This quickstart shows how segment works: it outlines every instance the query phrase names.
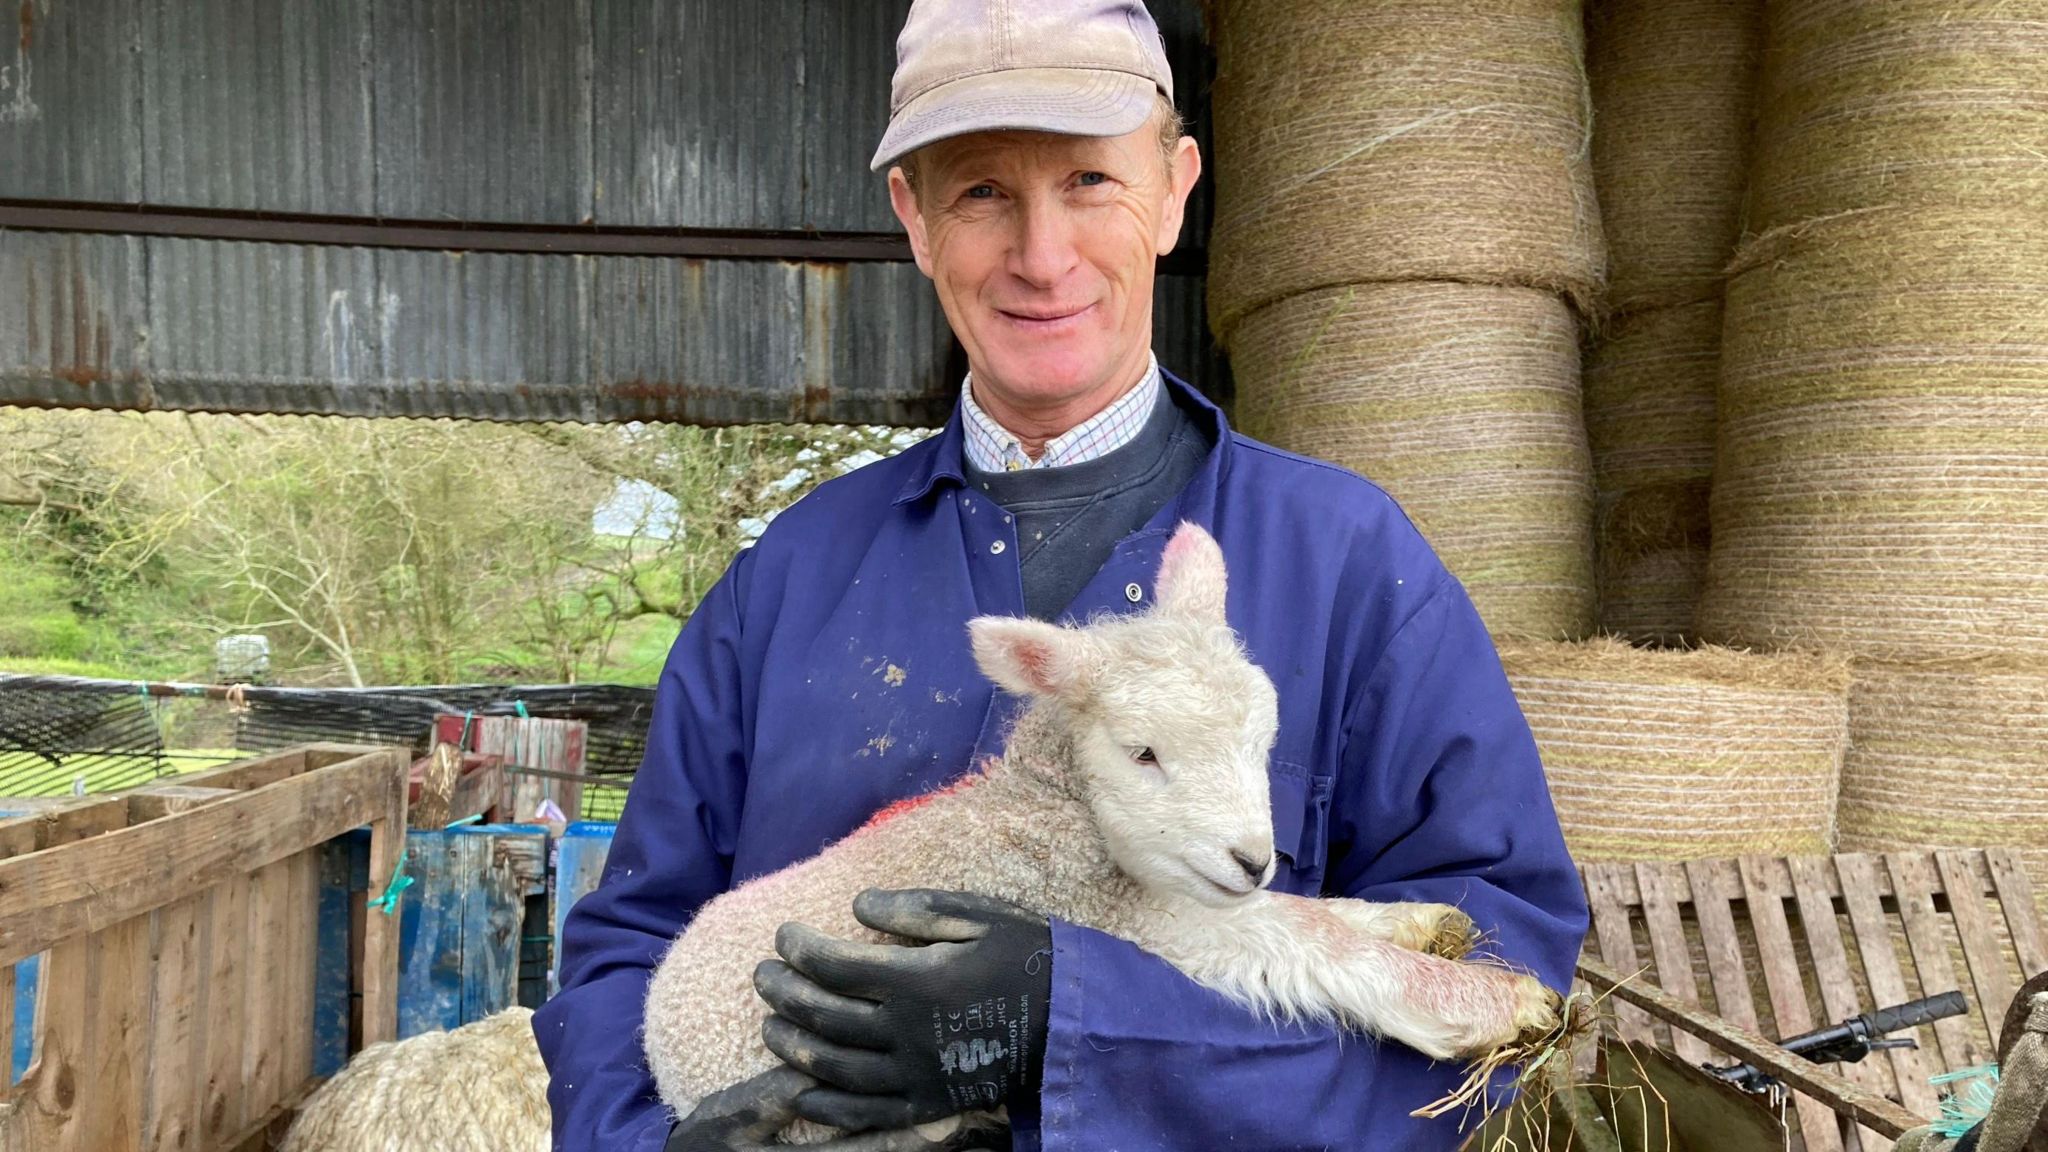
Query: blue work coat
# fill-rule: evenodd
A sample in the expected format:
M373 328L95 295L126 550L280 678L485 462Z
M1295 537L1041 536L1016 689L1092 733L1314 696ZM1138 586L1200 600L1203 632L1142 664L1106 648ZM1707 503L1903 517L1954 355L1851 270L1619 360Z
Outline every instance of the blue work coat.
M964 481L959 413L938 436L824 485L781 515L708 594L678 638L661 677L648 743L600 887L572 910L564 934L560 992L533 1021L549 1069L557 1147L575 1152L655 1152L671 1122L644 1067L639 1032L646 982L665 949L702 903L739 883L815 854L891 802L941 786L999 747L1017 702L997 692L973 664L964 623L978 614L1024 614L1012 518ZM1179 521L1200 523L1218 539L1229 567L1228 619L1278 689L1280 721L1270 772L1280 891L1459 904L1506 956L1562 990L1587 925L1582 889L1562 840L1532 737L1475 608L1391 498L1358 475L1230 433L1219 409L1171 378L1171 397L1214 434L1214 448L1189 486L1116 550L1068 611L1073 618L1149 605L1163 545ZM1056 921L1053 988L1040 1108L1013 1105L1018 1147L1071 1152L1159 1149L1452 1149L1462 1141L1454 1119L1421 1121L1408 1114L1452 1088L1461 1070L1352 1033L1267 1024L1128 942Z

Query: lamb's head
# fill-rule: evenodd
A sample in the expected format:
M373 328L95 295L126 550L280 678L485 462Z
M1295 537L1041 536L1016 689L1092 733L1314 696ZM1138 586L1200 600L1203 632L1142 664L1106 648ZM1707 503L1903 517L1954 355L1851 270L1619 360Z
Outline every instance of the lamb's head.
M1205 530L1183 523L1164 552L1153 606L1143 613L1097 619L1079 628L1026 619L984 616L969 624L975 653L984 672L1005 689L1028 697L1064 731L1072 751L1069 770L1093 812L1112 859L1130 877L1153 892L1221 905L1243 898L1271 879L1274 870L1267 759L1277 731L1277 698L1270 680L1247 656L1225 619L1225 570L1221 551Z

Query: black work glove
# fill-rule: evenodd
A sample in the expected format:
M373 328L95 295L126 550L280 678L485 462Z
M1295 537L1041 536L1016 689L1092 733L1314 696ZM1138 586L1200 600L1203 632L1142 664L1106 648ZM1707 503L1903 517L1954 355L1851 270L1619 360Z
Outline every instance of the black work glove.
M786 1147L776 1142L776 1135L797 1117L795 1102L802 1093L815 1087L817 1081L785 1065L706 1097L672 1128L663 1152L751 1152ZM896 1131L860 1133L806 1146L817 1152L950 1152L955 1149L985 1148L991 1145L973 1142L969 1134L960 1134L936 1143L906 1128Z
M776 948L787 963L766 960L756 969L755 988L777 1013L764 1023L763 1039L778 1056L827 1085L801 1095L795 1107L804 1118L846 1129L901 1128L971 1111L990 1111L1010 1100L1035 1099L1041 1083L1051 984L1052 941L1048 919L1003 901L959 892L867 890L852 906L861 924L923 946L845 942L796 923L782 925Z

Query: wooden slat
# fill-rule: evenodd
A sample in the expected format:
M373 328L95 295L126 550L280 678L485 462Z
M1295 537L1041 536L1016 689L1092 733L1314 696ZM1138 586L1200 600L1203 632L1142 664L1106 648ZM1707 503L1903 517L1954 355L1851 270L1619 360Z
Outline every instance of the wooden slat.
M1806 999L1800 964L1795 952L1783 901L1791 895L1789 873L1780 859L1744 856L1738 863L1750 923L1754 932L1777 1030L1781 1039L1811 1030L1814 1025ZM1795 1095L1793 1102L1800 1121L1800 1130L1808 1152L1840 1152L1842 1145L1835 1115L1825 1104L1806 1095Z
M293 867L290 927L292 938L288 967L291 1014L287 1022L283 1073L285 1096L289 1096L313 1076L314 1032L314 985L319 933L319 845L291 857Z
M179 782L185 786L215 788L247 791L267 786L310 771L308 747L330 748L335 746L320 745L295 747L270 754L179 776ZM368 754L372 747L354 749L359 754Z
M1936 880L1930 858L1924 853L1887 853L1884 861L1894 880L1896 899L1923 994L1932 995L1961 987L1949 961L1948 939L1932 900ZM1969 1034L1966 1018L1953 1017L1933 1023L1942 1061L1948 1069L1960 1069L1989 1061L1993 1054L1981 1052Z
M1685 869L1691 884L1695 915L1699 924L1711 982L1714 988L1719 1016L1738 1026L1754 1032L1760 1028L1729 900L1735 894L1725 890L1706 861L1686 862Z
M284 1019L289 1015L284 968L286 938L289 931L288 911L290 862L288 858L268 864L251 875L247 919L249 999L256 1009L245 1016L242 1074L246 1094L245 1115L261 1115L284 1096L282 1069Z
M1975 992L1975 1002L1982 1011L1992 1043L1995 1047L2006 1006L2011 1002L2015 990L2008 976L2004 952L1994 932L1991 914L1970 877L1972 856L1982 857L1966 850L1938 850L1934 855L1936 868L1946 889L1948 903Z
M18 1087L15 1106L0 1115L0 1148L29 1149L46 1152L76 1147L81 1120L75 1115L79 1084L87 1083L89 1014L89 967L100 942L96 936L82 936L63 943L42 960L43 979L36 1003L37 1058Z
M1628 866L1589 866L1585 876L1589 909L1602 960L1610 967L1624 974L1634 974L1642 967L1634 948L1627 901L1619 889L1617 873ZM1626 1042L1648 1044L1656 1042L1649 1017L1639 1009L1623 1002L1616 1013L1619 1036Z
M241 793L231 789L194 787L180 784L150 786L120 794L127 799L129 825L138 824L194 809L203 805L236 796Z
M255 869L361 824L369 813L365 802L395 789L402 807L405 760L402 751L375 752L183 814L176 821L156 821L99 835L91 844L70 844L0 861L0 963L16 962L59 941L156 910L185 893ZM124 821L126 802L116 802Z
M1996 894L1989 865L1980 862L1973 867L1973 874L1982 894L1988 896ZM1695 901L1691 886L1692 879L1689 873L1677 879L1677 885L1671 894L1681 906ZM1721 873L1732 879L1735 871L1734 861L1727 859L1708 859L1688 862L1707 865L1711 873ZM1892 898L1895 894L1890 876L1881 869L1874 873L1879 898ZM1843 894L1837 883L1831 882L1828 891L1830 898L1840 899ZM1589 868L1613 868L1612 864L1587 864L1578 866L1582 877ZM1831 858L1838 859L1852 855L1871 855L1873 859L1881 859L1880 855L1844 853ZM1632 905L1639 901L1631 890L1628 894ZM2003 851L2010 853L2009 849L1986 850L1987 856L1992 852Z
M1700 1005L1688 946L1678 905L1671 893L1677 879L1682 879L1682 870L1675 865L1658 862L1639 862L1635 866L1639 894L1656 970L1656 984L1682 1003L1695 1007ZM1699 1064L1709 1059L1710 1051L1702 1041L1679 1029L1672 1029L1672 1051L1689 1064Z
M202 1039L208 1021L199 1014L202 977L200 918L210 914L206 896L202 892L173 903L153 915L152 943L153 994L151 1016L150 1072L143 1123L143 1147L154 1152L179 1152L200 1147L196 1106L204 1073Z
M1891 1139L1924 1122L1897 1104L1866 1091L1838 1075L1790 1053L1751 1030L1728 1023L1724 1017L1706 1014L1682 1004L1657 988L1630 981L1598 961L1582 958L1578 966L1579 975L1597 992L1611 992L1615 998L1634 1004L1667 1022L1701 1037L1714 1047L1754 1065L1797 1091L1827 1102L1832 1107Z
M1861 1004L1837 921L1834 901L1827 895L1829 862L1825 857L1803 856L1785 859L1815 977L1821 993L1825 1022L1831 1024L1869 1010ZM1887 1062L1867 1060L1841 1066L1845 1077L1871 1091L1896 1100L1898 1090ZM1886 1152L1892 1142L1865 1128L1859 1133L1863 1152Z
M0 1098L13 1083L14 1062L17 971L15 965L0 965Z
M146 1089L147 1056L151 1039L149 1014L152 983L149 962L149 917L134 917L97 934L97 970L88 994L92 1001L86 1078L79 1085L92 1099L80 1099L78 1111L87 1122L82 1128L78 1152L138 1152L140 1141Z
M249 1007L249 960L252 954L245 951L250 885L248 877L238 876L211 888L208 901L208 918L201 927L206 938L208 1018L205 1077L200 1112L203 1147L217 1147L245 1125L245 1098L243 1070L244 1023Z
M361 1042L364 1047L397 1037L397 974L399 933L396 918L373 910L364 917L362 981L363 988ZM404 847L407 791L402 757L396 774L388 774L381 792L372 791L367 794L381 797L382 817L370 821L369 892L381 895L391 882Z
M1894 1006L1910 1000L1890 931L1891 919L1884 911L1874 878L1882 870L1882 860L1871 855L1840 855L1834 860L1867 982L1876 1006ZM1928 1080L1933 1073L1926 1051L1917 1048L1887 1050L1884 1054L1905 1107L1916 1114L1929 1117L1937 1115L1938 1099ZM1924 1044L1927 1036L1916 1036Z
M1994 885L2021 968L2022 982L2048 969L2048 949L2044 949L2042 932L2030 880L2017 853L2009 848L1986 849L1986 861L1993 878Z

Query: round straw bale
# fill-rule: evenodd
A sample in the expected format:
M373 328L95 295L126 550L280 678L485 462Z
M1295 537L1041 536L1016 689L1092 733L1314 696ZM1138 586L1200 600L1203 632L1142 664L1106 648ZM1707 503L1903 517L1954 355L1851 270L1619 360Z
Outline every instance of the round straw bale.
M1555 296L1536 290L1443 283L1360 284L1297 295L1247 317L1234 358L1237 420L1251 436L1354 469L1385 487L1403 506L1457 577L1461 578L1494 633L1566 638L1587 635L1593 627L1590 473L1580 410L1576 326L1569 309Z
M1500 656L1540 748L1560 821L1573 854L1581 861L1718 857L1745 854L1827 853L1833 844L1835 799L1846 734L1846 667L1839 660L1799 654L1764 656L1711 648L1685 652L1639 650L1615 639L1577 644L1503 643Z
M2048 230L2036 216L1951 210L1873 210L1775 230L1744 247L1728 289L1712 511L1713 547L1699 621L1703 639L1746 647L1813 646L1884 660L2036 649L2048 641Z
M1701 481L1711 476L1715 439L1715 398L1722 333L1722 306L1718 296L1712 300L1631 314L1607 326L1587 355L1584 370L1585 417L1596 485L1604 493L1655 485Z
M1852 744L1844 765L1840 804L1841 838L1845 850L1888 850L1920 846L2004 846L2048 852L2048 660L2029 656L1895 663L1856 661L1849 699Z
M1708 561L1709 487L1705 480L1676 484L1649 485L1599 497L1596 547L1601 631L1633 641L1677 646L1689 644L1695 634L1694 624Z
M532 1031L530 1009L513 1008L451 1031L422 1033L403 1040L372 1045L355 1056L343 1070L313 1093L288 1133L279 1152L546 1152L550 1145L551 1114L546 1095L549 1079Z
M2040 214L2048 194L2048 0L1773 0L1770 12L1748 227L1758 231L1847 210L1877 206L1977 208Z
M1589 162L1589 119L1578 3L1567 0L1395 0L1230 0L1212 25L1219 67L1213 91L1218 206L1211 232L1208 290L1212 326L1227 344L1245 314L1291 294L1355 282L1430 279L1545 288L1588 306L1598 293L1605 257Z
M1715 436L1715 391L1720 352L1722 305L1716 299L1626 314L1607 326L1587 356L1584 374L1585 414L1599 500L1596 524L1601 627L1604 631L1638 641L1679 644L1691 639L1707 560L1708 495Z
M1609 254L1607 308L1615 313L1719 297L1722 270L1735 245L1748 167L1763 17L1761 0L1594 0L1588 9L1588 71L1596 115L1592 161Z

